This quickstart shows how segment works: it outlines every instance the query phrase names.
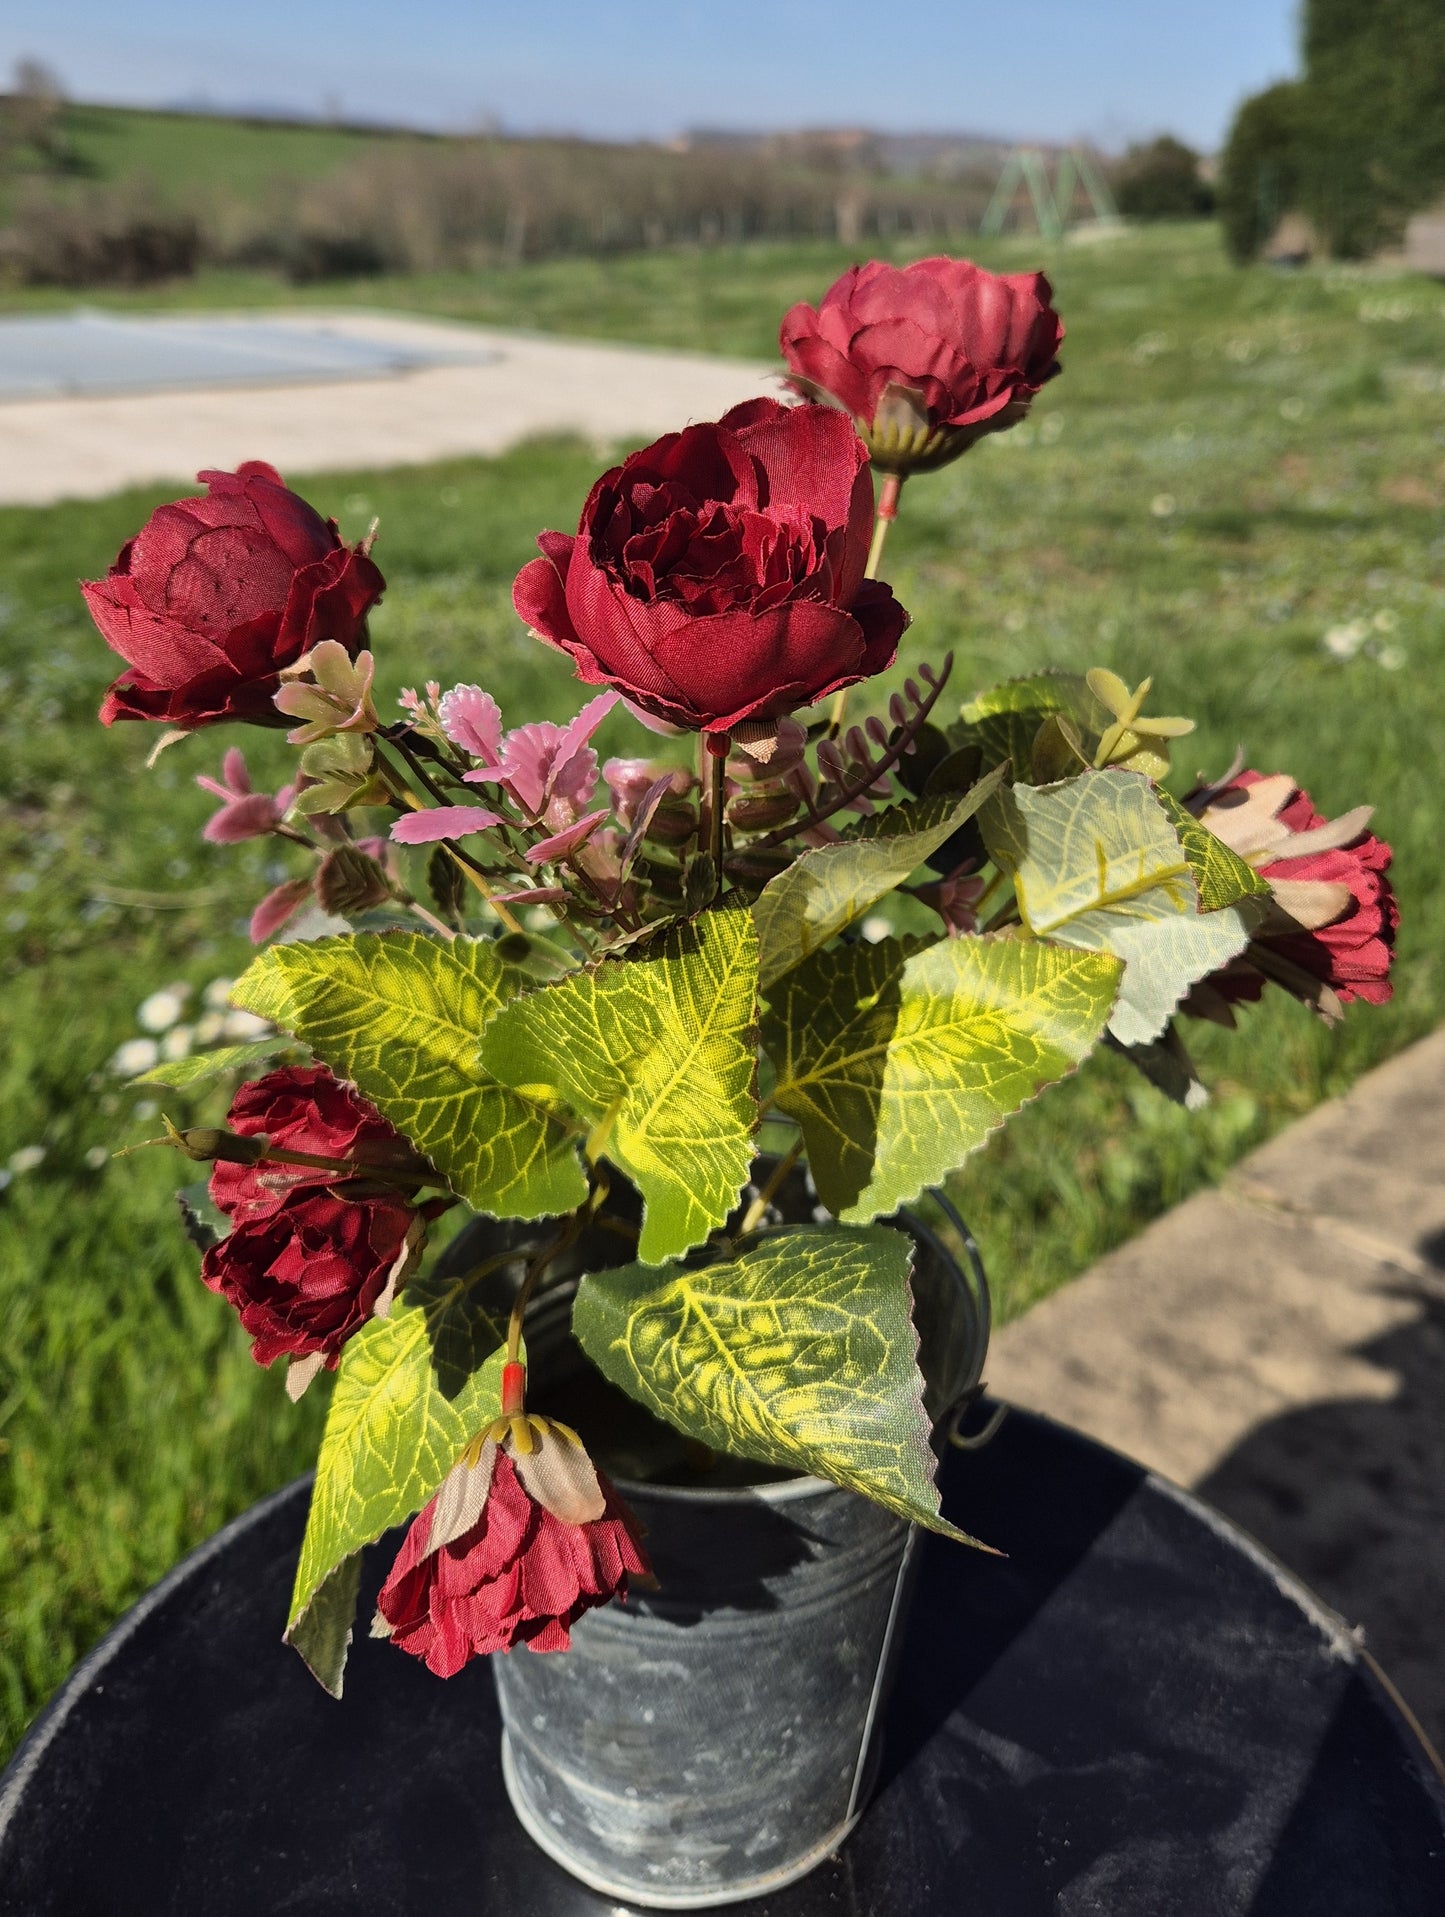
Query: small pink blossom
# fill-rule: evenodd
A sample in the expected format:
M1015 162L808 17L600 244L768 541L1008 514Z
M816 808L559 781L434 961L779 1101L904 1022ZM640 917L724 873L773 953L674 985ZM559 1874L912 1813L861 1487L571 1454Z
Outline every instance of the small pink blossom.
M669 792L681 796L694 784L693 776L683 768L660 768L654 761L632 758L612 758L603 765L602 772L612 798L614 814L624 827L633 826L641 806L661 780L664 796Z
M242 750L232 746L223 756L221 782L202 774L196 777L197 785L223 801L221 808L208 819L202 835L206 841L218 844L236 843L269 834L277 829L295 796L295 785L284 786L274 796L254 792Z

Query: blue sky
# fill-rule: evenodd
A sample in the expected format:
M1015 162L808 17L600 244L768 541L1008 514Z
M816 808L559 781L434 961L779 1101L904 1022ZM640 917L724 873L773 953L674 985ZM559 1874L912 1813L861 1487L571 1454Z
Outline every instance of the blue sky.
M492 117L511 130L565 130L609 136L667 136L698 124L755 127L861 123L890 130L968 130L1044 138L1091 137L1111 147L1166 128L1207 149L1218 145L1242 96L1296 69L1296 0L904 0L651 0L569 0L525 6L473 0L252 0L245 7L198 6L195 0L6 0L0 11L0 75L25 53L45 60L76 97L142 104L270 105L461 129Z

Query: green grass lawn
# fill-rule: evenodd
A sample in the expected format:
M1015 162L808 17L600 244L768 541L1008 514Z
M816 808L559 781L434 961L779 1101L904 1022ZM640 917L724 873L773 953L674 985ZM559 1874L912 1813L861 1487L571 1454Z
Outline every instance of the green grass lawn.
M1183 1115L1107 1056L1033 1106L957 1179L1007 1315L1023 1309L1281 1125L1438 1022L1445 1002L1445 905L1437 885L1445 690L1445 394L1441 287L1333 268L1287 276L1226 268L1207 228L1060 249L1049 263L1069 327L1064 374L1040 399L1032 422L907 489L888 569L914 618L901 668L955 649L958 693L1043 662L1157 675L1155 709L1195 713L1201 729L1177 754L1181 776L1224 767L1241 741L1253 765L1296 772L1331 813L1369 798L1395 848L1404 916L1395 1003L1326 1032L1290 1001L1247 1012L1240 1033L1191 1032L1217 1098L1203 1114ZM155 1114L106 1069L148 992L177 979L199 988L247 962L243 924L273 851L209 849L197 837L211 804L190 782L218 762L225 735L188 740L145 771L150 729L94 725L110 663L75 594L75 578L99 572L163 491L0 516L0 1157L45 1148L0 1194L0 1738L11 1741L75 1659L186 1547L311 1460L325 1388L298 1408L257 1368L228 1309L202 1289L172 1206L178 1161L156 1153L108 1161L106 1150L154 1131ZM386 692L427 677L480 679L510 713L565 716L581 697L560 661L525 638L509 608L509 584L541 525L572 526L599 457L579 444L549 442L494 460L319 478L302 487L354 537L378 513L390 591L373 627ZM823 246L548 265L480 278L325 290L332 303L350 297L516 324L766 355L783 305L821 291L842 255ZM282 296L272 284L210 281L181 290L225 303ZM256 773L278 776L290 755L274 734L244 742ZM1334 657L1324 635L1344 627L1354 656ZM1019 266L1025 250L1004 246L988 262ZM629 729L615 719L601 743L615 751Z

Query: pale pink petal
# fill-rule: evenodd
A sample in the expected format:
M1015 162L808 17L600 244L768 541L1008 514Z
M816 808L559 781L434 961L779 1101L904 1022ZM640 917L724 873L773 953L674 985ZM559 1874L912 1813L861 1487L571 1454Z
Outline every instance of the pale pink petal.
M447 806L412 813L392 824L390 835L394 842L409 845L418 845L444 839L453 839L480 831L501 823L500 815L480 807L464 806Z
M681 735L684 728L650 714L632 702L624 698L623 702L632 717L653 733L665 737L675 737Z
M500 753L502 736L502 720L496 701L476 685L457 685L440 698L438 715L442 730L450 741L489 765L496 765Z
M233 746L227 749L223 758L222 775L226 785L232 793L238 796L245 796L251 793L252 787L242 749Z
M276 800L265 794L251 794L225 805L212 816L203 829L203 838L208 842L218 844L238 843L270 833L278 822L280 816Z
M596 811L568 826L565 830L535 844L526 851L525 856L529 864L538 864L549 860L565 858L586 840L601 822L610 816L606 808Z
M312 880L308 877L286 881L278 886L259 903L252 915L249 928L250 940L255 944L263 943L289 919L312 894Z

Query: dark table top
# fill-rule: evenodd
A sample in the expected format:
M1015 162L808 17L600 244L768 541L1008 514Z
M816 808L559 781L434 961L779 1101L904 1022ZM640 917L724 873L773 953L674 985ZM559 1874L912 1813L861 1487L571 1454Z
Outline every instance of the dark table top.
M1343 1917L1440 1917L1445 1911L1445 1780L1341 1624L1260 1550L1207 1507L1076 1434L1015 1411L988 1449L949 1458L944 1509L1010 1554L996 1561L930 1536L874 1803L845 1850L799 1885L734 1910L749 1917ZM279 1640L308 1496L303 1480L257 1506L181 1564L82 1663L18 1753L0 1790L0 1912L6 1917L270 1917L271 1913L358 1917L627 1917L624 1909L576 1884L535 1850L513 1821L500 1784L496 1703L485 1662L445 1683L365 1632L353 1648L344 1703L327 1698ZM363 1620L390 1554L376 1550L363 1591Z

